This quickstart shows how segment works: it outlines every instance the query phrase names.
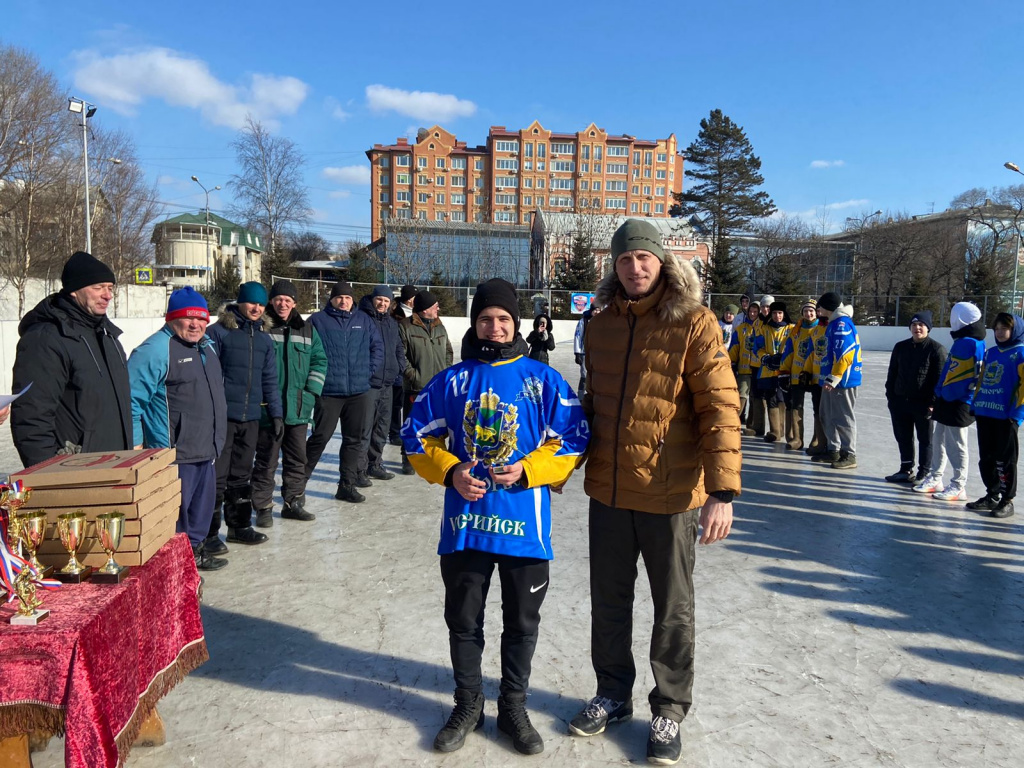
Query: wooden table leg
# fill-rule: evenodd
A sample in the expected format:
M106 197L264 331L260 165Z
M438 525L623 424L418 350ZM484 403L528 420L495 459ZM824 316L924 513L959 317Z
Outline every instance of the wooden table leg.
M136 740L135 746L151 747L152 746L160 746L166 743L166 736L164 724L155 706L152 711L143 722L139 735Z
M29 752L29 744L27 734L0 739L0 765L12 768L33 768Z

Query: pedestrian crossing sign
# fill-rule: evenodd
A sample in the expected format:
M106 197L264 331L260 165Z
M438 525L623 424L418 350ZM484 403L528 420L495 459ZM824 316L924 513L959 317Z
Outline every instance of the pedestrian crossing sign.
M135 269L135 284L145 284L150 285L154 283L153 274L153 269L149 267L140 267Z

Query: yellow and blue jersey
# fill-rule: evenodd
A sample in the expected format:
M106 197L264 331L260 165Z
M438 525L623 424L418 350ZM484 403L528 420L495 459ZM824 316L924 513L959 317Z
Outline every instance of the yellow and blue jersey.
M936 397L949 402L963 402L971 405L985 353L985 341L980 339L965 337L954 340L935 389Z
M857 330L850 316L836 312L825 330L825 349L820 368L820 381L836 388L851 388L859 386L862 382L862 366L861 347Z
M785 342L793 326L789 324L783 324L778 327L773 327L769 322L763 322L755 332L753 344L753 358L759 361L758 378L762 380L779 377Z
M999 419L1011 419L1019 425L1024 417L1024 318L1014 315L1015 326L1010 341L1002 346L998 345L988 348L985 353L980 376L974 397L973 410L976 415Z
M453 486L446 489L438 555L467 549L552 560L550 486L565 484L582 457L589 439L589 428L576 394L554 368L525 357L490 362L467 360L436 375L418 396L400 433L410 462L420 476L432 483L443 484L450 469L463 462L477 460L471 474L488 485L484 497L474 502L466 501ZM523 482L509 488L493 483L487 469L521 462L524 468Z
M749 375L752 371L754 325L746 320L735 325L729 346L729 353L731 361L736 367L737 375Z

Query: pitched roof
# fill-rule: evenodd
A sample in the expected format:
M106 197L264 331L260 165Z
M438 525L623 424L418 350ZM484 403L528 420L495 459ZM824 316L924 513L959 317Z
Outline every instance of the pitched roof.
M209 222L221 230L220 244L223 246L244 245L247 249L263 253L264 249L259 234L210 211ZM156 227L178 224L198 226L205 226L207 222L207 213L202 210L195 214L189 213L181 214L159 223ZM237 243L232 243L232 236L235 232L239 233Z

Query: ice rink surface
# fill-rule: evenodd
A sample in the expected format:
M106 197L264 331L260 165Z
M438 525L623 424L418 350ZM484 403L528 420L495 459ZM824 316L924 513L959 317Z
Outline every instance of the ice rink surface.
M1024 543L1018 517L996 521L883 481L899 464L882 393L888 353L868 353L857 407L859 468L842 473L755 438L744 438L743 494L735 503L735 526L728 541L699 549L696 569L697 633L695 704L681 728L684 766L888 767L1020 766L1024 752ZM313 524L276 519L267 545L231 545L230 566L206 576L203 618L211 658L158 705L169 735L166 746L133 750L130 768L257 766L494 766L510 764L617 765L644 763L649 714L646 697L652 683L647 657L651 617L648 585L641 565L635 610L636 717L588 740L567 735L567 722L596 690L589 654L587 507L581 470L554 501L554 559L527 704L546 749L537 757L520 757L495 726L500 626L500 590L490 590L485 658L486 724L456 753L441 756L430 747L451 706L452 685L436 548L443 490L413 476L375 482L360 506L335 501L338 437L334 438L312 479L307 507L319 517ZM63 742L54 738L45 752L33 756L36 768L62 766ZM570 343L561 341L551 361L576 386ZM0 437L0 460L7 471L20 467L5 426ZM972 428L969 497L982 495ZM399 448L386 448L388 468L399 469Z

